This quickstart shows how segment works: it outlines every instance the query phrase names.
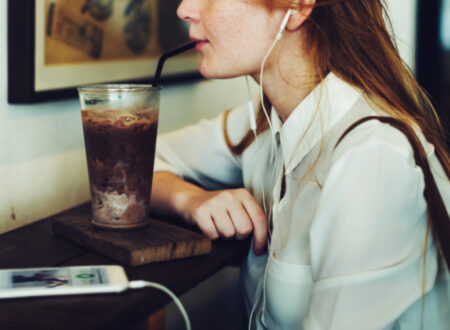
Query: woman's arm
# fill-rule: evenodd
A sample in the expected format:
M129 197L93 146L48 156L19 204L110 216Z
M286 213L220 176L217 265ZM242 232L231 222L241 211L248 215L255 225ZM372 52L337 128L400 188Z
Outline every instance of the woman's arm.
M263 211L252 195L245 188L208 191L183 180L170 172L163 171L154 173L151 197L151 212L161 215L180 217L188 223L199 227L205 235L212 239L217 239L218 237L243 239L253 232L255 254L259 255L263 253L267 238L267 220Z
M151 212L163 215L172 215L180 217L188 223L198 226L211 240L220 237L228 238L235 237L241 240L253 231L255 251L258 254L263 252L267 237L267 221L263 211L256 200L247 190L243 188L241 162L240 158L231 153L226 144L222 130L223 116L221 115L213 119L203 120L199 123L158 137L157 149L151 201ZM229 115L228 135L236 141L248 130L247 116L247 106L234 108Z

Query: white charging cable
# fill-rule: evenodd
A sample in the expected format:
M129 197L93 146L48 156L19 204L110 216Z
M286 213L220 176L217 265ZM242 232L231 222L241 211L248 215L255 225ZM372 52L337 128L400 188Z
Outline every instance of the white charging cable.
M181 302L177 296L174 293L164 286L154 282L150 282L141 280L136 280L138 281L133 281L129 282L128 287L128 288L132 289L136 289L150 287L158 289L164 292L172 298L179 310L183 317L185 324L187 330L191 330L191 324L187 313Z

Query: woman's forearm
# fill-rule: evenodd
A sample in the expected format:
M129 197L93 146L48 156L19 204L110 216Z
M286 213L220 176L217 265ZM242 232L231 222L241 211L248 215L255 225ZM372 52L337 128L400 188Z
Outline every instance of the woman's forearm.
M163 216L175 216L180 217L187 221L186 208L187 198L193 194L202 192L204 190L195 185L185 181L172 173L166 171L154 172L152 187L150 206L150 212L153 214Z
M187 182L169 172L161 172L154 173L151 201L151 212L156 215L181 217L187 223L197 226L207 236L213 240L219 237L243 239L253 232L254 238L254 250L256 255L263 254L267 239L267 219L261 207L250 192L244 188L209 191Z

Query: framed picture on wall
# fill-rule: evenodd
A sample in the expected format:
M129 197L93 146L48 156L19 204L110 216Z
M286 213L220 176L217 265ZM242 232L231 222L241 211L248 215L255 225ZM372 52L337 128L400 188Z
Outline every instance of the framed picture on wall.
M95 83L118 82L151 82L160 56L164 53L189 42L187 25L176 16L176 9L180 0L8 0L8 102L13 103L27 103L76 96L76 86ZM198 59L196 52L190 51L172 58L165 63L162 79L163 83L200 78L197 68Z

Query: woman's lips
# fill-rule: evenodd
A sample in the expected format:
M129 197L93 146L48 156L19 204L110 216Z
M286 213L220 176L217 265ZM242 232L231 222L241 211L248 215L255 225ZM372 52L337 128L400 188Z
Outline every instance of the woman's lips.
M202 47L206 45L209 42L206 40L194 40L196 43L195 47L195 51L200 51Z

